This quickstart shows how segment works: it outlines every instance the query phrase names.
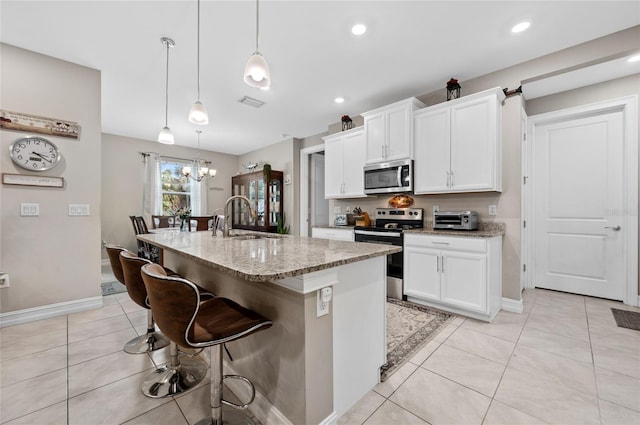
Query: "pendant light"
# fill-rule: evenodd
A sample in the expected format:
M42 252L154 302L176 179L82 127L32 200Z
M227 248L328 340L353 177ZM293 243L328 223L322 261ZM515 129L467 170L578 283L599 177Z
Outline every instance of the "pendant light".
M161 42L166 46L167 52L166 74L165 97L165 125L159 133L158 138L158 142L165 144L175 144L174 136L172 132L168 126L168 92L169 70L169 48L174 46L175 42L171 39L167 37L162 37Z
M197 182L201 182L205 177L215 177L217 173L216 169L211 169L206 166L207 162L197 159L195 161L198 165L198 177L194 177L190 166L184 166L182 169L182 174L187 177ZM200 151L200 134L203 132L200 130L195 130L198 135L198 151Z
M204 106L200 100L200 0L198 0L197 13L197 100L190 109L189 116L189 121L194 124L201 125L207 125L209 121L208 114Z
M269 88L271 80L269 67L265 59L259 51L259 0L256 0L256 47L255 51L249 59L246 64L244 72L244 79L245 83L253 87L265 89Z

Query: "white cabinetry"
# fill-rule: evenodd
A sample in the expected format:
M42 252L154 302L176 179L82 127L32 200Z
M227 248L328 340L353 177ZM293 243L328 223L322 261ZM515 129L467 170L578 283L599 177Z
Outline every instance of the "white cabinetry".
M491 321L499 311L501 303L501 252L502 236L485 238L437 236L406 233L404 239L404 291L409 301L427 305L482 320Z
M501 140L501 101L505 97L500 87L485 91L414 112L414 193L421 194L460 192L502 191L501 174L502 151Z
M410 98L362 114L364 122L366 145L366 164L403 159L410 159L414 156L412 150L413 142L413 112L425 106L417 98Z
M354 241L354 228L329 228L313 227L312 230L312 237L314 238L327 239L349 241Z
M365 197L364 190L364 184L363 169L365 162L365 141L363 127L335 134L323 138L325 142L325 198L329 199L342 198L350 198Z

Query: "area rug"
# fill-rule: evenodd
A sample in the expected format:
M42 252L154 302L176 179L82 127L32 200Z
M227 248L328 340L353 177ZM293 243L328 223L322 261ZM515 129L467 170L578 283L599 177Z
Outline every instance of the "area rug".
M387 298L387 363L381 367L381 381L385 381L396 370L414 355L455 318L453 314L392 298Z
M622 327L636 330L640 331L640 313L636 312L611 308L613 315L618 327Z
M114 281L110 282L105 282L101 283L101 288L102 294L103 296L115 294L125 292L127 291L126 287L119 282L117 281Z

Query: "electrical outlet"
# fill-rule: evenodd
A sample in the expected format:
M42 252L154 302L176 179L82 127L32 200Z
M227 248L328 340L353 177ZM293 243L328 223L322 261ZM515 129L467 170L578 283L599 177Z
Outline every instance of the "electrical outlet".
M351 213L351 208L347 206L345 209L345 213Z
M325 287L317 291L317 318L329 314L329 305L332 295L332 287Z
M433 210L434 215L436 212L439 212L439 206L437 205L434 205L432 208Z
M495 205L489 205L488 208L488 213L490 216L494 216L497 215L497 206Z
M10 287L9 273L0 273L0 288L6 288Z

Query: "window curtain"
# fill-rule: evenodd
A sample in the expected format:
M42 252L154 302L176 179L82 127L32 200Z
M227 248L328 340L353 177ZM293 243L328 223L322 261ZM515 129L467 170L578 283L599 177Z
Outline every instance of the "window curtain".
M144 156L144 178L143 201L143 213L149 220L152 215L161 215L162 213L161 170L161 159L159 155L154 153L151 153Z
M199 216L206 215L207 208L207 204L208 182L209 178L206 178L199 182L192 181L190 187L191 203L192 215ZM192 168L194 171L194 175L199 176L199 161L193 161Z

